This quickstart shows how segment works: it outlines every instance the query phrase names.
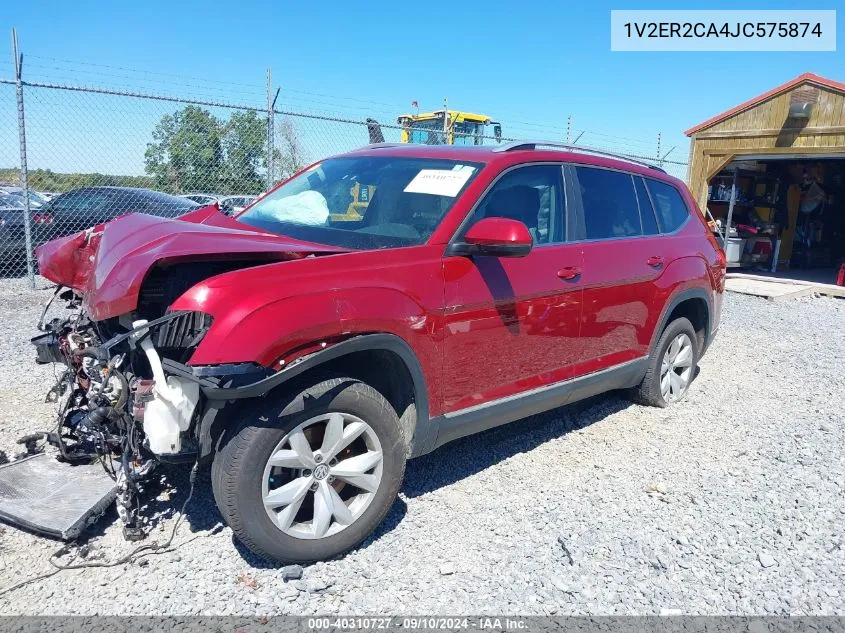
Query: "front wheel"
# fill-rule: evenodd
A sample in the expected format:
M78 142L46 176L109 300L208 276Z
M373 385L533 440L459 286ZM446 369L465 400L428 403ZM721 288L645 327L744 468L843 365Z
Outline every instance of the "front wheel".
M396 497L404 475L406 452L397 414L384 397L370 386L348 377L324 381L274 402L271 398L252 407L215 457L212 467L213 492L221 513L239 540L258 555L280 562L310 562L332 558L356 546L372 532L384 518Z
M665 407L682 399L686 394L695 376L699 352L696 344L697 338L694 328L688 319L682 317L674 320L665 328L655 348L655 354L650 358L645 377L639 386L634 389L634 399L643 404L659 407Z

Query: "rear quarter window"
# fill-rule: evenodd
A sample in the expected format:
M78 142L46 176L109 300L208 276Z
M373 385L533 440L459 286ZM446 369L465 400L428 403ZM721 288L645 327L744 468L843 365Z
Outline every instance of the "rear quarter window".
M106 194L98 190L85 190L83 189L69 192L59 197L54 201L53 205L55 209L70 211L91 210L97 210L108 204L109 198Z
M647 185L657 213L663 233L670 233L681 227L689 216L689 211L680 193L674 186L647 178Z
M647 192L643 178L639 176L635 176L634 178L644 235L655 235L659 234L659 229L653 207L648 192Z

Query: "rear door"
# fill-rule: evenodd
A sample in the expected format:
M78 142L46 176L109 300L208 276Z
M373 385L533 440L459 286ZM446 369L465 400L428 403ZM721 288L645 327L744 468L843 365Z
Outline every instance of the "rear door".
M581 334L582 355L578 369L579 374L590 373L647 355L652 333L649 315L655 303L657 283L666 263L654 212L641 177L631 173L592 166L573 166L577 187L572 197L580 213L583 235L584 267L583 271L584 301Z
M567 212L568 204L561 164L535 164L516 167L502 174L477 204L455 239L460 239L473 223L484 217L507 217L525 222L534 239L534 246L526 257L448 256L444 257L445 298L443 360L445 374L442 395L443 410L448 413L554 383L568 378L578 358L578 342L582 295L580 271L582 264L581 245L568 240Z

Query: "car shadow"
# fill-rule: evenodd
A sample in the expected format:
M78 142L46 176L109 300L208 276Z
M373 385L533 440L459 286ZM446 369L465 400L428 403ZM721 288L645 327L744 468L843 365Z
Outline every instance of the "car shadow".
M143 520L148 536L137 544L151 543L164 544L170 536L173 524L172 519L178 515L190 492L190 465L162 464L154 473L151 479L145 482L143 490L138 497L139 505L139 515ZM192 533L210 531L214 532L215 528L222 529L223 523L213 498L209 470L205 469L198 473L190 501L186 507L183 522L189 526ZM95 545L112 525L121 525L115 504L112 504L105 513L83 532L75 541L78 546ZM173 543L177 544L183 539L175 538Z
M549 441L594 424L630 406L631 402L616 392L605 394L530 417L452 442L427 455L408 461L401 493L405 498L414 498L465 479L519 453L530 451ZM149 485L143 497L141 515L149 518L152 536L148 537L163 542L169 537L172 521L187 497L189 486L189 467L172 465L161 467L161 477ZM191 500L185 510L185 521L192 533L209 531L215 533L223 529L223 520L217 509L212 493L209 468L199 471ZM386 516L373 533L355 549L366 549L401 523L407 512L406 504L401 495L391 507ZM232 535L231 543L247 565L258 569L273 569L281 566L253 553ZM110 521L102 521L85 534L85 542L100 534ZM107 514L117 518L113 507ZM176 543L184 541L186 536L175 538Z
M408 462L402 492L406 497L413 498L452 484L473 475L517 454L530 451L540 445L596 423L611 415L631 406L631 402L617 392L601 395L539 414L449 443L431 453Z

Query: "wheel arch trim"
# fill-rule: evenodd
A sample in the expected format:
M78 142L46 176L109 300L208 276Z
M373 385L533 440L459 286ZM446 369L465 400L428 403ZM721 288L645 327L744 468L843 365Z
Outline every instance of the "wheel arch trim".
M432 425L430 418L428 387L420 362L416 354L406 341L397 335L385 333L357 335L314 353L267 377L252 383L235 387L203 386L202 390L212 408L218 408L228 401L262 397L273 389L310 370L348 355L358 352L380 350L392 352L403 362L411 377L417 416L411 447L412 456L423 454L436 439L436 429Z
M701 288L687 288L687 289L679 291L672 295L664 308L656 327L653 333L649 347L649 356L655 352L655 348L659 340L662 333L668 325L668 320L673 311L682 303L691 299L699 299L704 301L705 307L705 335L704 346L702 352L708 347L712 337L712 302L707 292Z

